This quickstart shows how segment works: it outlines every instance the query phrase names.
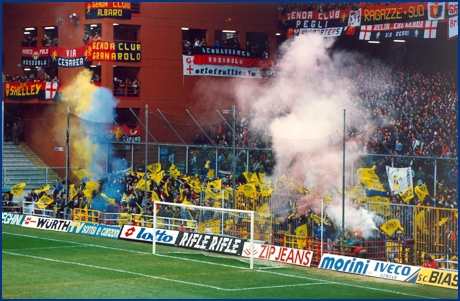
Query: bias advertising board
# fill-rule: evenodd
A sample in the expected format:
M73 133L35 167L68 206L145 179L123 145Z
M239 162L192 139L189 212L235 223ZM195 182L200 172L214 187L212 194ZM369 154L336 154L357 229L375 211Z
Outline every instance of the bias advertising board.
M329 254L323 254L319 267L318 268L336 271L361 275L406 282L415 283L420 270L420 267L401 264L389 262L385 262L368 259L364 259L352 257Z
M417 278L416 283L449 288L458 290L458 272L443 270L424 268L422 267Z

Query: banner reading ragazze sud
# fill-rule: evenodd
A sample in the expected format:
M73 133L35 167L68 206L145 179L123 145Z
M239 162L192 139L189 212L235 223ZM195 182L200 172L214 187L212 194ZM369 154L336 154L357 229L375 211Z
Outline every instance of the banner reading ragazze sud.
M386 171L388 179L391 192L391 195L404 194L409 188L413 194L412 170L411 167L403 168L394 168L386 165Z
M270 245L262 244L253 244L253 248L251 253L251 243L245 241L242 254L243 257L250 257L252 252L254 258L258 259L262 259L274 261L291 264L309 267L312 260L313 252L308 250L295 249L279 246Z
M320 268L329 270L355 274L406 282L415 283L420 270L420 267L394 263L352 257L329 254L323 254L319 267Z
M246 78L262 78L261 71L259 67L241 67L237 66L217 65L212 65L208 64L204 65L199 65L194 63L194 56L189 56L183 55L183 75L190 76L206 76L223 77Z

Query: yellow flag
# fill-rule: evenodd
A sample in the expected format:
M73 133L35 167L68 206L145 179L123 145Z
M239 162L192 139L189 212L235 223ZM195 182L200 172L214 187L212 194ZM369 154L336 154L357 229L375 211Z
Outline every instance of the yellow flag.
M121 137L123 136L123 132L120 127L116 126L116 128L114 132L116 141L118 141L120 137Z
M298 226L295 230L296 235L297 247L300 249L304 249L304 248L306 245L306 241L307 229L306 224L302 224L304 225Z
M209 181L207 187L215 189L221 189L222 185L222 180L220 179L210 182Z
M246 178L247 182L247 183L251 183L258 184L260 183L256 173L248 172L243 172L243 176Z
M161 163L153 163L155 164L151 164L147 166L147 170L151 172L153 174L155 174L161 171Z
M400 221L397 219L391 219L386 222L381 226L381 230L383 231L390 236L399 228L401 230L405 229L400 225Z
M408 189L403 193L400 193L401 198L402 198L405 203L409 204L409 202L414 196L413 192L413 188L412 185L409 185Z
M151 179L158 184L159 183L160 183L163 177L163 171L161 171L157 173L151 175Z
M157 193L155 192L157 191L151 191L152 197L151 197L154 202L156 201L160 201L160 199Z
M260 188L260 192L262 196L270 196L272 192L272 190L269 185L264 184L260 184L259 186Z
M37 201L37 207L40 207L38 208L43 209L48 205L54 202L54 200L49 197L45 194Z
M415 193L419 199L423 202L426 196L429 195L428 190L426 184L421 184L423 185L417 186L414 189Z
M438 226L442 226L443 225L447 222L449 218L448 217L444 217L446 218L442 218L438 223Z
M39 194L42 192L48 191L50 189L50 185L48 184L42 189L35 190L36 193Z
M69 187L69 200L72 200L77 194L77 190L75 188L75 184L70 184Z
M246 185L241 185L238 187L238 191L239 193L243 193L246 197L251 197L257 192L254 184L244 184Z
M73 172L80 180L86 177L86 178L90 178L92 174L85 169L79 169L81 170L73 171Z
M112 204L115 204L115 200L114 198L110 198L103 193L101 193L101 196L108 202Z
M214 178L215 170L213 169L209 169L207 174L207 178L212 179Z
M15 185L11 188L10 193L18 196L22 196L22 194L23 190L26 185L25 183L20 183Z
M198 178L195 178L189 181L191 182L189 183L191 187L195 193L199 193L201 190L201 184Z
M166 196L169 196L168 186L168 182L170 181L165 181L163 188L163 192L164 192Z
M178 170L177 169L173 163L170 168L170 177L175 178L179 177L180 175L180 171Z
M136 186L136 188L142 191L145 190L147 182L146 182L144 178L141 178L138 182ZM147 190L148 192L148 189Z
M417 214L415 219L416 221L416 225L422 227L426 226L425 225L425 210L422 210L421 212Z

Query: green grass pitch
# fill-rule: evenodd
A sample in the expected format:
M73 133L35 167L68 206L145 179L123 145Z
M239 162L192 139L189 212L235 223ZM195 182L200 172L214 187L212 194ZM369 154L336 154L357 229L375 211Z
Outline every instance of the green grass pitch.
M458 291L451 289L405 283L323 270L313 267L308 268L289 265L266 265L256 262L253 270L249 270L249 262L238 257L223 257L172 247L157 245L158 255L153 255L151 244L40 230L2 224L2 299L80 299L84 298L97 299L203 299L386 299L457 299Z

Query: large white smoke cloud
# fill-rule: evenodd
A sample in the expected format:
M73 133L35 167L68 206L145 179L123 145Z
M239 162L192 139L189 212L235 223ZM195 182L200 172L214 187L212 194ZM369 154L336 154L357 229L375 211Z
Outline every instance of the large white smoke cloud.
M344 111L348 122L350 118L355 118L352 113L361 112L358 103L353 101L355 92L353 75L364 71L358 69L355 62L360 59L356 54L341 54L330 57L328 49L334 41L320 37L301 36L282 45L279 49L282 55L277 65L280 76L270 80L270 84L251 81L238 82L233 88L239 107L248 108L253 112L254 117L250 125L254 128L266 128L272 138L273 148L277 157L276 176L284 174L302 184L309 190L310 194L297 201L302 214L309 206L319 213L321 200L333 188L342 189L343 171L343 153L341 149L344 125ZM353 207L350 200L346 200L345 219L345 226L352 231L361 230L366 237L375 227L373 213ZM326 208L326 212L340 225L342 220L342 197L337 194ZM347 160L351 160L351 154L347 154ZM357 114L358 118L363 118L363 114ZM347 173L347 177L353 176Z

